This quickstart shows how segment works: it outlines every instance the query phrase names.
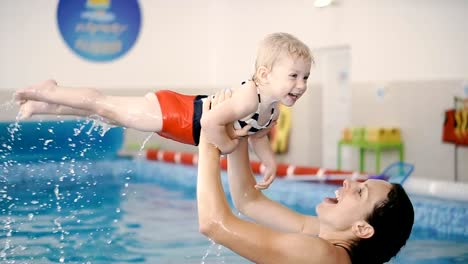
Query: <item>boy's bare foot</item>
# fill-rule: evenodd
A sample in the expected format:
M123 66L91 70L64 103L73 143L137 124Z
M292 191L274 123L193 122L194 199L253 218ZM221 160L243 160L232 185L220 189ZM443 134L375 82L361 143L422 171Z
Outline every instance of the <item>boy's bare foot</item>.
M47 80L40 83L15 91L14 98L17 103L22 104L23 104L28 100L42 101L42 96L44 92L49 91L53 89L57 86L57 84L55 80Z
M53 114L57 112L58 112L58 105L37 101L28 100L22 103L21 103L18 116L19 120L23 120L29 118L34 115L39 114Z

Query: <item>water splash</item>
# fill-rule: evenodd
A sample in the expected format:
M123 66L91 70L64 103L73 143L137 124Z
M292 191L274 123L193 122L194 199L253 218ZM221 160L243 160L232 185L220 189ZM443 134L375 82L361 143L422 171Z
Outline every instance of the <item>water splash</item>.
M55 185L54 192L56 199L57 212L60 212L61 210L60 202L59 202L61 198L60 195L59 189L59 185Z
M14 108L15 106L16 108L16 103L13 97L11 100L4 102L0 104L0 109L9 110Z
M124 188L121 194L122 196L126 196L127 194L127 193L129 186L129 182L131 178L128 175L126 178L125 176L124 184ZM126 173L130 175L133 171L134 170L128 170ZM117 207L116 211L119 215L120 213L120 209L118 208ZM114 222L116 222L119 220L115 219Z
M14 224L15 219L10 217L11 213L17 206L14 202L18 198L8 193L15 194L15 192L9 191L8 187L11 182L15 182L18 174L9 170L22 169L29 177L41 175L53 175L54 178L45 183L53 188L53 195L50 197L55 197L55 209L54 206L54 201L50 200L51 203L41 203L33 198L23 203L35 208L54 209L59 215L53 221L53 228L51 233L59 236L57 249L56 262L64 263L70 261L65 248L69 242L69 233L64 229L67 229L67 222L71 219L76 220L76 224L82 221L77 218L74 212L71 212L72 215L66 215L67 211L66 195L70 197L71 193L61 193L63 184L76 183L77 185L83 184L79 179L79 175L88 174L88 164L83 162L76 166L75 159L65 152L60 161L50 160L46 159L42 160L37 160L37 164L44 164L47 168L32 169L29 164L23 164L15 158L15 149L23 147L15 144L22 139L21 129L23 124L20 121L21 113L18 113L14 121L6 127L5 139L0 143L0 183L5 183L0 190L0 202L8 202L9 206L5 206L2 212L3 219L0 218L0 222L3 228L4 239L0 239L0 263L17 263L12 258L20 250L26 247L15 245L12 237L17 229ZM73 130L73 134L67 139L69 144L72 149L76 147L81 151L80 155L83 156L91 150L93 144L86 144L84 149L79 145L83 143L75 140L73 136L77 136L84 132L90 137L96 135L91 133L95 131L101 136L105 136L108 131L115 127L96 120L87 119L86 121L81 123L79 127ZM47 133L52 137L45 136L39 139L39 145L31 147L31 151L42 148L46 150L53 148L57 145L56 136L60 136L60 130L53 128L55 127L46 128L42 126L40 121L36 130L47 129ZM28 211L25 216L26 220L34 222L37 221L34 211ZM82 198L86 199L82 193L77 192L73 201L78 204ZM98 183L94 182L88 182L89 186L93 187ZM14 105L8 102L7 106ZM124 188L128 187L127 181ZM88 129L90 123L92 127ZM3 103L0 108L4 107ZM66 121L58 121L62 123Z
M21 138L22 125L18 115L15 122L5 127L5 138L0 144L0 187L0 202L6 202L10 206L5 206L2 212L4 217L0 217L0 222L3 228L4 239L0 239L0 263L17 263L12 259L23 246L15 245L13 236L18 228L14 224L15 219L9 216L15 210L17 198L14 191L9 190L9 186L14 186L19 176L16 170L23 171L27 178L33 178L46 177L43 175L50 175L49 181L43 183L51 186L50 193L52 199L45 203L40 202L33 197L23 203L31 208L50 209L55 210L58 215L53 221L52 233L57 236L58 244L55 255L55 262L65 263L70 261L66 247L69 243L71 238L66 230L68 222L72 220L81 223L73 211L68 216L67 203L67 196L73 195L62 190L64 184L76 183L80 187L84 182L79 180L80 175L89 175L89 161L80 161L76 164L74 158L68 153L64 153L60 160L38 159L35 165L23 164L15 158L15 150L24 146L16 144ZM103 136L113 127L91 120L80 123L79 127L72 132L65 143L70 145L75 153L79 153L83 156L91 151L93 144L86 143L83 151L83 143L71 135L77 136L84 132L93 140L99 140L99 135ZM43 149L54 149L60 140L54 139L61 136L59 128L50 127L46 128L39 121L36 130L41 130L47 134L39 139L37 146L30 147L32 151ZM29 211L24 215L26 220L33 222L38 220L34 211ZM82 203L82 199L87 199L88 195L83 195L80 191L72 199L74 203ZM92 188L96 185L96 181L85 182ZM94 131L98 131L100 135L90 134ZM88 131L89 124L93 125ZM128 181L125 186L127 189ZM116 167L111 169L115 171Z
M53 233L60 233L60 245L59 243L60 254L59 263L63 263L65 259L64 254L65 254L64 249L65 238L68 233L69 232L65 231L61 223L61 221L62 217L58 217L54 219L54 226L55 224L56 228L54 228ZM60 213L62 208L60 204L60 200L63 199L61 194L60 192L59 185L55 185L54 192L54 194L56 198L56 208L58 213Z
M7 129L8 133L9 131L11 141L13 141L15 140L15 136L20 129L21 127L18 120L16 120L15 123L9 125ZM18 138L18 140L21 140L21 138Z
M109 121L106 119L98 115L90 115L88 120L92 122L93 122L91 127L88 131L87 133L90 134L94 131L98 132L100 136L104 136L111 128L116 127L115 125L111 125Z
M150 135L146 137L144 141L142 143L138 152L137 156L140 157L143 155L144 151L144 149L147 143L151 138L154 134L155 133L150 133Z
M224 247L223 246L219 244L216 249L216 255L218 258L221 257L220 263L225 263L225 258L223 254L222 255Z
M16 247L11 244L11 241L14 230L13 225L15 221L14 219L10 217L12 208L15 207L14 198L9 195L8 190L8 179L6 175L8 175L10 169L17 164L20 164L15 160L10 158L12 154L12 150L14 147L14 142L21 140L21 134L18 132L22 126L19 124L20 114L19 112L15 118L15 122L11 124L7 127L7 132L9 136L0 146L0 159L2 162L0 166L3 172L0 178L0 182L5 183L0 191L0 202L12 202L7 208L2 210L9 216L2 220L3 224L3 229L5 233L4 245L0 252L0 258L3 263L14 263L14 261L9 261L8 256L12 254L15 250L23 248L21 247ZM5 108L12 108L14 104L13 100L0 105L0 109Z
M217 258L218 258L215 263L225 263L225 258L223 254L222 255L224 247L222 245L218 244L211 239L209 239L210 243L211 243L207 250L203 256L201 260L201 264L206 264L206 263L208 256L213 253L213 255Z
M81 133L85 127L89 122L87 119L79 128L74 128L74 131L73 136L75 136L75 137L81 134Z
M12 225L13 221L14 222L11 218L12 217L8 217L4 220L3 221L3 230L4 228L6 234L5 235L6 237L4 245L1 251L0 252L0 258L4 261L8 261L7 257L9 256L8 252L13 250L13 248L11 245L11 238L13 230Z
M209 247L207 249L205 253L202 257L201 262L201 264L206 264L205 262L207 258L210 254L213 248L215 247L216 243L211 239L209 239L210 243L211 243Z

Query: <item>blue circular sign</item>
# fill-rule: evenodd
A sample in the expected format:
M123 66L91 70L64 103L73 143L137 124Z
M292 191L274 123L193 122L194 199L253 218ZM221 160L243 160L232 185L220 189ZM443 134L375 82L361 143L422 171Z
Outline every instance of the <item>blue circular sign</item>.
M60 32L68 47L81 57L91 61L96 61L101 62L110 61L120 57L130 50L136 41L141 27L141 12L137 0L60 0L58 5L57 14L57 20Z

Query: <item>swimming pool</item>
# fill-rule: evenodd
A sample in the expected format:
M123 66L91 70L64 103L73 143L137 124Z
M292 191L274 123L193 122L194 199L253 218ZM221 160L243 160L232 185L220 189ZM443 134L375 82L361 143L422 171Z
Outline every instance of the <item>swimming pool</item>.
M199 233L195 198L196 168L143 160L117 159L113 160L33 163L15 164L3 169L0 179L0 221L2 228L0 232L0 263L250 263L229 250L212 243ZM468 207L467 203L440 200L412 195L416 216L414 230L409 241L397 257L389 263L468 263ZM314 207L324 196L333 194L337 186L286 181L278 178L267 192L269 196L304 213L314 213Z

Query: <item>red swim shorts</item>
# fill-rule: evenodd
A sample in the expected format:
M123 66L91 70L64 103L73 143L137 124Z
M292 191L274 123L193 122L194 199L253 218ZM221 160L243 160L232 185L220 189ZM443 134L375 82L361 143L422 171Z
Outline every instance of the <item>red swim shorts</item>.
M162 113L163 123L162 129L158 134L163 137L177 141L185 144L198 145L198 142L200 130L201 106L197 103L202 101L197 99L205 97L206 96L186 95L181 94L168 90L162 90L155 93L158 99Z

